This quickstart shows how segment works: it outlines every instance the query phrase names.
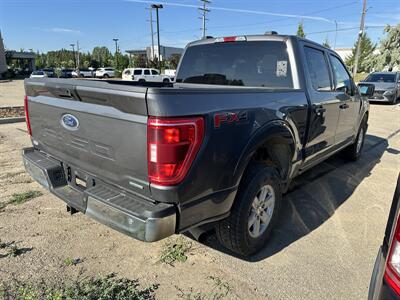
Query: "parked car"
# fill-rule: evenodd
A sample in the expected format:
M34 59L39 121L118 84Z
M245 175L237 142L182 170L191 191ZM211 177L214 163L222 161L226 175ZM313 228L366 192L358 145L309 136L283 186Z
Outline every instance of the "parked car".
M33 71L30 76L30 78L44 78L49 76L46 74L47 73L41 70L38 71Z
M60 76L58 77L63 78L72 78L72 72L75 70L71 69L61 69L60 74Z
M115 76L115 73L114 68L108 67L104 67L106 68L98 68L95 72L95 77L100 78L111 78Z
M76 78L79 77L83 78L84 77L93 77L93 72L90 70L85 68L81 68L80 70L79 68L79 73L78 75L78 70L76 70L72 71L72 77Z
M47 77L55 77L55 73L54 68L45 68L41 70L44 71L47 75Z
M370 283L368 300L379 300L400 299L400 173L398 179L389 215L384 237L383 242L378 252Z
M262 35L203 39L189 44L185 50L173 84L127 82L86 81L55 79L30 79L25 81L27 125L34 146L23 150L23 158L26 169L32 177L67 203L71 212L81 211L96 220L137 239L149 242L160 240L173 234L213 226L222 245L239 255L248 256L262 249L279 217L283 196L294 178L341 150L349 160L357 160L361 154L368 125L369 103L363 98L340 57L333 51L311 41L294 36ZM136 68L125 74L138 81L147 69ZM373 93L373 85L363 84L361 90L367 96Z
M372 101L381 101L390 103L395 104L400 97L400 72L374 72L369 74L367 78L362 82L370 83L375 85L375 92L369 100Z
M142 83L145 82L159 82L168 83L172 80L169 76L165 75L160 75L160 74L157 69L145 68L128 68L123 71L122 75L122 79L125 80L129 80L138 82Z
M176 75L176 70L172 69L165 69L163 75L169 76L172 79L170 80L174 80L174 79Z

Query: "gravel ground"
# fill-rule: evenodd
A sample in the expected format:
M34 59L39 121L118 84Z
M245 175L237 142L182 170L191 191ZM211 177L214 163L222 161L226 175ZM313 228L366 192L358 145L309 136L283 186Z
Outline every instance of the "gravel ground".
M18 79L7 82L0 82L0 107L21 106L25 105L24 104L24 97L25 93L24 88L24 80L22 79Z
M156 293L158 299L178 299L182 293L208 295L213 285L208 276L220 278L230 287L226 299L366 299L369 281L377 251L382 239L400 165L400 106L382 105L372 105L368 134L362 158L357 163L347 163L337 155L299 177L293 190L285 196L281 220L268 245L257 255L246 261L235 257L221 248L212 235L202 244L185 237L184 241L193 245L187 261L170 266L159 262L160 257L165 241L147 244L132 239L101 225L81 214L70 215L66 212L64 203L43 189L24 172L19 149L31 145L23 123L0 125L0 204L8 202L14 193L41 191L43 195L19 205L8 204L0 213L0 237L3 242L16 241L24 253L15 257L0 257L0 281L23 280L54 282L114 272L123 277L138 278L143 285L156 283L160 285ZM66 266L64 261L69 258L79 258L83 261L77 265ZM166 240L175 241L178 235Z

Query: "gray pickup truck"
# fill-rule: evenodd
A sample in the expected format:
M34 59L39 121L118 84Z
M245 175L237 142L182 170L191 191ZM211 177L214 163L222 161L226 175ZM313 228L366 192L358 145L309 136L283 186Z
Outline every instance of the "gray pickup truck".
M27 127L32 141L32 147L23 150L23 158L26 169L32 177L64 201L71 212L80 211L96 220L137 239L149 242L156 241L177 233L204 228L215 228L217 237L224 246L242 256L252 255L264 246L279 215L282 199L293 178L343 149L347 158L355 160L360 156L368 121L369 103L361 97L361 92L368 96L373 94L373 86L368 85L358 88L336 53L316 43L293 36L268 34L219 38L209 38L193 42L186 47L173 84L62 79L26 79L25 84L26 93L25 102Z

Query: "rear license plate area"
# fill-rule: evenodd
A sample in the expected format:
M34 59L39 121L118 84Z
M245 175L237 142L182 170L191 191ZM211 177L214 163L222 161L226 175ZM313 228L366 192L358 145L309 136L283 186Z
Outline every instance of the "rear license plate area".
M70 166L66 166L67 172L68 184L73 187L79 190L83 191L87 189L88 188L95 186L95 180L93 177L86 173L74 167Z

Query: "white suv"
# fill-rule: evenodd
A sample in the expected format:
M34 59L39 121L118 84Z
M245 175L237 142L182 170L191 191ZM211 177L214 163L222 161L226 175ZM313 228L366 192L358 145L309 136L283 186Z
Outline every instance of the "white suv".
M169 76L165 75L160 75L158 71L159 70L148 68L128 68L123 71L122 75L122 79L125 80L130 80L138 82L160 82L167 83L171 82L171 78Z
M100 78L111 78L115 76L114 69L115 68L106 67L104 68L98 68L95 72L95 77Z

